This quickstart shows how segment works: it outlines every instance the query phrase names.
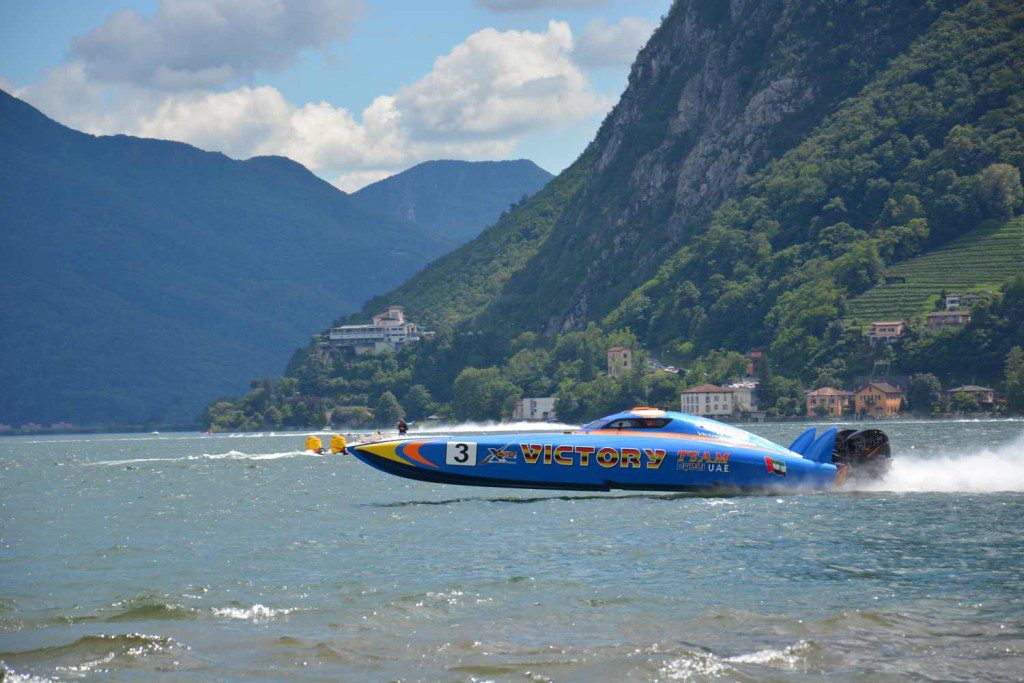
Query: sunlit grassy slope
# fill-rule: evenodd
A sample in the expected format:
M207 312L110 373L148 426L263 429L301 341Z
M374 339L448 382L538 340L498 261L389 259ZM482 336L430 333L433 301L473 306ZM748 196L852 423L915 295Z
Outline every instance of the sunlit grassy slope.
M942 291L968 292L994 289L1013 275L1024 272L1024 219L1020 218L1003 223L988 223L934 251L887 268L886 275L906 277L906 283L885 284L879 285L850 300L847 318L865 324L872 321L895 320L922 315L934 309L934 304Z

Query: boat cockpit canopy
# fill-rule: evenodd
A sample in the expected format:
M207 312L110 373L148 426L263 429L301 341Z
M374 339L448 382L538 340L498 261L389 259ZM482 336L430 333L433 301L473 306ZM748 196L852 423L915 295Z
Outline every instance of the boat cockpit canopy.
M638 432L685 434L694 436L726 440L746 444L752 444L785 453L790 451L761 437L736 427L703 417L682 413L647 407L638 407L630 410L601 418L593 421L581 427L579 432L595 432L604 434Z

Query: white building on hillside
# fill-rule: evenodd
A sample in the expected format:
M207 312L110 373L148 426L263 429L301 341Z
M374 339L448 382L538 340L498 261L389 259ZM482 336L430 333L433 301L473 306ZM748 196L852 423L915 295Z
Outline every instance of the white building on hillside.
M359 325L344 325L331 328L326 345L331 348L351 348L356 354L379 353L387 349L395 351L420 339L421 333L418 325L405 319L403 307L397 306L390 306L387 311L373 316L371 324Z
M517 401L513 412L512 419L520 421L544 421L553 420L556 418L554 404L555 400L553 397L541 397L537 398L524 398Z
M725 387L707 383L681 391L681 412L703 417L720 418L737 415L756 413L758 409L756 393L757 382L742 382Z
M728 385L727 388L732 390L734 411L737 410L742 413L749 413L758 411L757 389L758 385L757 381L745 381Z
M681 412L704 417L723 417L733 414L733 391L728 388L707 383L681 391Z

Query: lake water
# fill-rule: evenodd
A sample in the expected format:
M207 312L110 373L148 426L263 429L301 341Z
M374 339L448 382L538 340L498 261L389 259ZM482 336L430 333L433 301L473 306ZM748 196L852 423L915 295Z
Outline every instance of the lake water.
M897 464L889 478L868 492L726 497L623 493L593 495L441 486L392 478L348 457L313 457L301 454L303 434L249 436L141 435L0 439L0 655L12 680L558 680L818 680L824 675L850 680L1022 680L1024 666L1024 421L922 422L884 424L894 443ZM754 430L787 444L805 425L776 423Z

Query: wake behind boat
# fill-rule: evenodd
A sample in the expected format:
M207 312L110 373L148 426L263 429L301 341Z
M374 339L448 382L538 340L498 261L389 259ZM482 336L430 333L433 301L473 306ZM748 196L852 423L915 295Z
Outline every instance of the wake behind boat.
M789 489L825 489L839 487L850 477L868 479L883 476L892 461L887 435L876 429L839 431L835 426L818 433L812 426L786 448L731 425L691 415L641 407L599 419L575 431L558 433L487 434L390 440L352 445L351 451L365 463L392 475L430 482L482 486L576 490L739 491Z

